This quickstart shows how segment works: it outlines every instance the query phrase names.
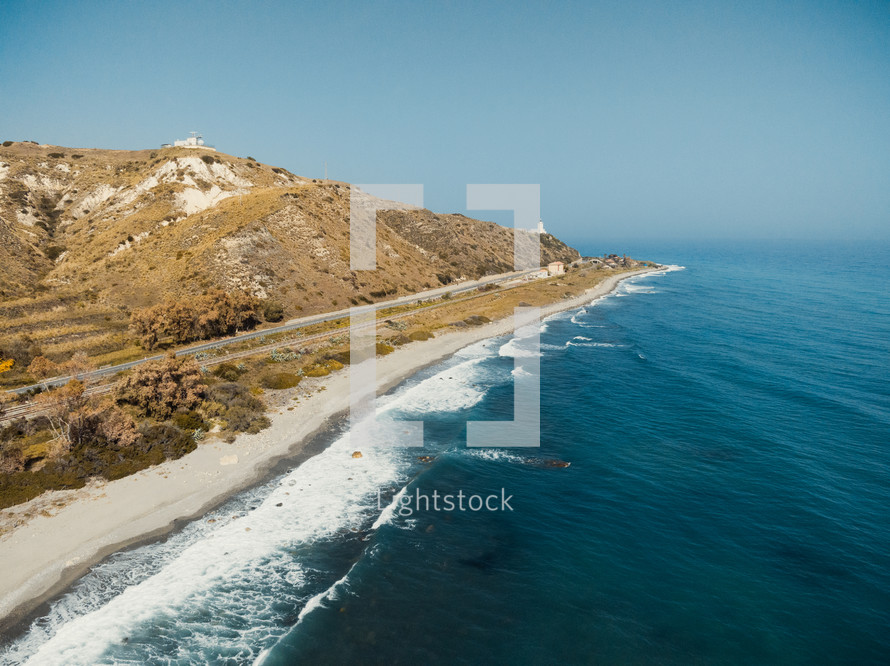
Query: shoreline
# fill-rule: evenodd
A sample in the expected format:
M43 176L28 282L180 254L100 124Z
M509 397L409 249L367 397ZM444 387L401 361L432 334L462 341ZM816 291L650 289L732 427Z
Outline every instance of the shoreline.
M268 413L273 425L256 435L241 434L232 445L219 441L207 443L180 459L166 462L112 482L97 481L75 491L55 491L44 495L75 498L53 513L45 511L0 537L0 569L5 573L0 584L0 636L5 640L25 629L39 609L61 594L94 565L114 553L160 539L224 503L234 495L266 481L284 466L295 467L328 446L330 432L347 412L349 400L348 373L342 372L314 381L311 394L286 411L282 404L271 406ZM511 317L470 329L442 332L436 338L408 345L377 359L377 392L382 395L422 370L475 342L512 333ZM657 270L652 268L611 275L579 296L540 307L542 318L584 305L613 291L624 279ZM24 505L48 499L41 496Z

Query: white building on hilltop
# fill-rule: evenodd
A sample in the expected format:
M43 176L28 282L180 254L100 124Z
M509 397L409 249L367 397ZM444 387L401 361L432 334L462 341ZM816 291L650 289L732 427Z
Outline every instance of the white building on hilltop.
M539 220L536 231L537 234L542 235L546 233L543 223L543 222L540 218Z
M215 148L204 144L203 136L192 130L190 138L182 140L175 140L173 144L162 144L161 148L173 147L198 148L213 151L215 151Z

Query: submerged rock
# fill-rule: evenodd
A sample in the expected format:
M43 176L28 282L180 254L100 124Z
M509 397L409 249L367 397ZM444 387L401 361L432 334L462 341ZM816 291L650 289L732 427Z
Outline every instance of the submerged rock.
M535 458L527 461L528 464L536 467L548 469L561 468L568 468L572 463L557 459L541 459Z
M361 458L363 457L361 452L360 451L356 451L352 453L352 458L357 459L357 458Z

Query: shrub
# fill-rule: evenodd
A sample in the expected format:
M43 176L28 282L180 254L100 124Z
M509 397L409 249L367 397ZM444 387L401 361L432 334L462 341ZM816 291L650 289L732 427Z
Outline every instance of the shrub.
M240 384L228 382L212 386L208 389L206 397L207 401L214 401L220 403L224 408L228 408L240 400L249 399L253 399L247 388Z
M48 154L49 157L55 159L60 159L65 157L64 153L53 152Z
M282 305L275 301L267 301L263 310L264 317L267 322L278 322L282 320L284 316L284 309Z
M227 425L227 429L232 432L246 432L249 434L255 434L271 425L271 421L263 414L259 414L254 411L243 407L237 406L229 409L225 417Z
M21 471L24 469L25 458L21 448L18 447L0 443L0 474L9 474Z
M209 165L214 163L214 159L212 156L208 155L203 155L201 158L203 162L204 162Z
M93 425L88 437L72 438L71 448L55 460L49 460L39 471L27 471L28 460L44 459L50 447L46 441L48 433L35 432L10 445L0 445L0 465L6 473L0 475L0 507L10 506L31 499L46 490L80 488L91 476L102 476L108 479L116 479L128 475L169 458L179 458L195 448L195 443L190 435L171 425L145 425L137 431L131 418L115 408L101 405L95 408L87 408L81 411L79 425L85 432ZM46 419L40 416L33 425L23 423L24 432L45 425ZM22 433L22 424L16 424L16 429ZM43 443L29 444L39 438ZM9 427L2 434L9 434Z
M388 355L394 351L394 347L379 341L376 345L376 354L382 356Z
M264 375L260 378L259 382L262 387L267 389L280 390L296 387L300 383L301 379L298 375L291 373L285 373L272 373Z
M338 352L329 354L327 358L331 360L339 363L341 367L349 364L351 360L349 351L342 352Z
M59 372L59 366L48 359L41 355L33 358L26 371L33 377L39 380L41 380L51 376Z
M47 246L44 250L45 256L52 261L54 261L62 254L66 251L66 248L62 246Z
M304 371L304 375L308 377L321 377L326 376L330 374L330 369L326 365L320 364L316 364Z
M209 425L205 422L199 413L193 410L187 411L179 411L173 415L173 422L179 429L193 431L198 429L205 430L209 429Z
M254 328L260 321L257 310L260 303L258 299L242 291L226 292L220 289L214 289L199 297L184 301L169 301L165 304L137 310L131 314L130 330L138 337L144 348L153 349L161 337L171 336L176 343L222 336Z
M246 370L246 368L243 370L238 366L228 363L222 363L215 368L211 373L215 376L226 381L231 382L237 381Z
M6 141L4 141L2 145L5 147L10 147L15 142L8 140Z
M235 383L225 383L210 387L205 411L209 411L211 406L216 411L215 415L224 419L226 423L226 429L230 432L245 432L256 433L272 424L263 413L265 408L263 403L257 398L243 385Z
M179 359L171 353L161 360L147 362L136 367L131 374L118 382L114 389L114 395L117 402L131 404L139 408L146 415L166 419L179 409L189 410L198 405L207 388L202 379L200 370L194 360L185 358Z
M167 458L177 459L194 450L196 445L192 437L178 428L168 424L144 425L140 432L142 436L137 444L138 449L140 454L152 460L151 464L157 464Z
M408 337L413 341L424 341L434 337L432 333L426 330L418 330L410 333Z
M104 416L99 431L108 443L119 449L128 448L135 444L139 437L135 421L130 416L119 409L114 407L108 408L107 406L104 411Z

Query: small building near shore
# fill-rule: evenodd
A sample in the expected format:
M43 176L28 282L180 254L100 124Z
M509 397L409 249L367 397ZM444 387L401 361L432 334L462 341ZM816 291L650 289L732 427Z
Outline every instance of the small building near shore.
M560 261L555 261L547 264L547 271L550 276L561 275L565 273L565 264Z

